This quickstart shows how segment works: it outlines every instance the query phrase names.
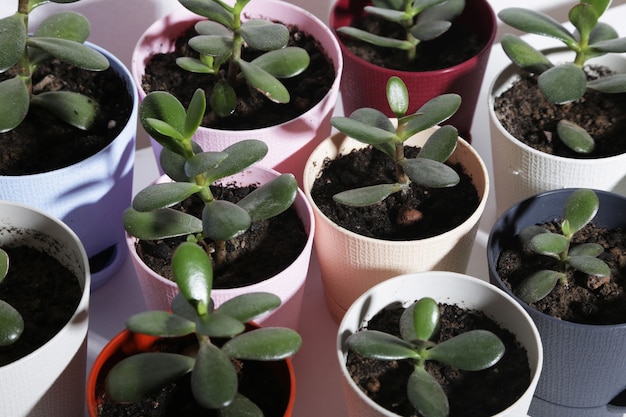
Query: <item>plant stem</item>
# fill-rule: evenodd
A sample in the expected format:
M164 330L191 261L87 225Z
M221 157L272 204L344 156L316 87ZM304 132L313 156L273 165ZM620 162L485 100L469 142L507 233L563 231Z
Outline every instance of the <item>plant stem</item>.
M236 84L237 78L239 71L239 66L237 62L241 57L241 52L243 45L243 39L239 31L241 24L241 18L240 13L236 13L232 16L234 17L233 33L234 32L232 52L232 58L230 61L228 71L228 83L234 88Z
M28 90L29 94L32 94L32 86L30 62L28 55L28 47L25 47L23 52L19 60L18 65L18 74L24 81ZM24 24L28 32L29 16L29 9L28 0L19 0L18 7L18 13L23 16Z
M396 178L399 183L404 184L408 184L409 179L401 165L397 163L405 158L404 153L404 143L400 142L395 144L395 154Z
M216 267L220 266L225 262L226 258L226 242L224 241L218 241L216 242L215 243L216 247L215 245L214 259Z

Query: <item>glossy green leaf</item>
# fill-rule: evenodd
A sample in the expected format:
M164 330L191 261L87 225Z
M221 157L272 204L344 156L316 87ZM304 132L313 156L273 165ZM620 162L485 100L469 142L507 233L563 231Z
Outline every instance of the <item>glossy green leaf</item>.
M415 335L418 340L425 341L429 340L435 336L439 329L440 312L438 303L433 298L425 297L416 302L412 313L415 331Z
M0 249L0 284L4 279L8 273L10 261L7 252L1 248Z
M543 227L536 225L532 225L526 227L520 231L519 236L523 246L530 249L530 243L536 235L546 233L551 233Z
M23 80L19 76L0 82L0 96L4 98L0 102L0 134L13 129L21 123L27 115L30 103L30 96L27 88Z
M157 392L170 383L178 380L193 369L194 359L180 354L156 352L146 352L131 356L117 363L111 370L107 376L105 383L106 393L116 402L138 402Z
M211 344L202 343L200 347L192 373L191 383L193 395L200 405L206 408L213 409L227 406L233 401L238 389L237 373L227 356L217 347Z
M565 204L564 211L564 219L568 222L567 227L563 226L563 233L570 236L577 232L590 222L595 216L599 208L599 200L595 192L590 189L578 189L570 194Z
M214 74L215 72L211 66L207 65L199 59L188 57L181 57L176 59L176 64L183 69L190 72L197 73Z
M615 39L612 39L600 41L594 43L589 46L594 50L607 53L607 52L614 53L621 53L626 52L626 38L619 38Z
M200 126L206 110L206 99L204 91L199 87L194 93L187 110L184 126L184 135L188 138L192 137Z
M491 367L501 359L505 352L505 347L501 340L492 332L485 330L472 330L458 335L442 342L436 345L427 351L427 359L436 360L440 362L462 370L476 371L485 369Z
M148 212L140 212L131 208L127 208L123 214L123 222L125 230L132 236L146 240L154 240L171 237L183 236L202 232L202 223L200 219L189 214L168 208L156 210Z
M579 256L586 256L597 257L605 251L602 245L595 243L583 243L572 247L570 249L568 252L568 257Z
M219 80L214 86L209 98L209 103L212 110L220 117L226 117L234 113L237 103L237 97L234 88L225 80Z
M588 39L591 32L597 24L599 17L599 15L595 7L588 3L581 2L570 9L568 17L570 21L578 31L581 39Z
M574 64L563 64L551 68L540 74L537 81L539 88L545 97L550 101L556 104L562 104L577 100L583 96L586 90L586 86L587 82L585 73L581 68Z
M97 116L98 106L91 98L78 93L67 91L52 91L38 94L32 97L31 104L41 107L45 109L61 120L81 130L88 130L93 124Z
M43 20L33 34L37 37L49 37L66 39L81 43L85 42L88 38L90 33L90 24L87 18L81 14L73 11L64 11L52 15Z
M263 411L255 404L250 400L239 393L237 393L232 403L228 406L220 409L220 417L239 417L243 416L248 417L264 417Z
M569 148L575 152L583 154L589 154L595 149L595 141L588 132L581 127L574 123L563 119L558 122L557 127L557 134L561 141Z
M209 152L200 152L189 158L184 166L186 176L191 177L202 174L217 167L222 162L230 156L224 152Z
M27 33L27 29L24 22L24 16L16 13L10 16L0 19L0 51L3 51L0 55L0 72L3 72L12 67L17 63L24 51L26 46Z
M251 221L250 217L247 211L235 204L224 200L215 200L205 206L202 214L203 230L203 234L210 239L217 241L225 241L233 238L243 233L250 227Z
M428 9L444 2L444 0L413 0L408 2L412 4L412 6L411 6L414 12L418 12L420 13L424 10Z
M159 156L159 163L165 174L175 181L180 182L189 182L190 178L185 173L184 167L187 160L184 156L178 153L174 152L167 148L163 148ZM194 154L202 152L200 145L192 141L191 144L192 151Z
M310 65L310 57L308 53L305 49L297 47L286 47L284 48L268 52L261 55L249 63L262 69L271 75L278 78L288 78L296 76L302 73Z
M232 7L230 10L222 6L217 2L210 0L211 1L203 0L178 0L184 7L197 14L206 17L210 20L215 21L227 27L232 29L234 25L234 18L232 12Z
M210 20L201 20L195 24L194 28L198 33L200 35L215 35L227 37L229 36L233 37L233 32L229 29L223 25L217 22Z
M350 335L346 340L347 347L351 350L359 354L368 358L382 360L415 359L419 359L419 355L414 349L413 345L410 343L390 334L374 330L363 330Z
M568 248L569 241L565 236L554 233L541 233L533 237L527 246L534 252L538 254L555 257L556 258Z
M299 350L302 344L302 340L299 334L295 331L288 328L272 327L264 327L249 331L244 333L226 342L222 347L222 351L232 358L265 361L271 361L282 360L292 356Z
M456 94L443 94L426 102L417 112L419 116L409 121L406 126L401 139L407 139L417 133L443 122L456 113L461 103L461 97Z
M150 119L160 120L173 127L174 130L181 133L185 131L186 110L177 98L171 94L163 91L156 91L146 95L139 108L139 119L146 132L160 143L176 153L182 152L180 146L174 146L175 142L169 140L169 136L163 134L147 121Z
M452 21L461 15L465 7L465 0L447 0L445 1L441 1L421 11L418 16L418 21L432 21L439 20Z
M199 316L197 311L195 307L185 299L184 295L179 292L172 298L171 304L171 309L173 313L184 318L193 322L196 322ZM211 303L209 307L208 311L214 311L213 303Z
M240 141L229 146L221 151L230 155L224 160L214 169L207 173L207 180L210 182L233 175L246 169L264 158L268 151L267 145L263 141L252 139Z
M626 74L616 74L596 79L587 83L587 87L593 90L599 91L605 93L609 93L613 94L618 93L622 93L626 92Z
M148 128L154 131L167 138L174 139L174 141L169 141L175 143L182 148L183 147L183 143L186 139L184 133L178 130L173 126L161 120L152 118L148 118L144 120L144 125Z
M611 272L610 268L605 262L598 258L593 256L582 255L580 256L568 256L568 262L573 268L586 274L601 277L610 276Z
M200 316L196 320L196 332L200 335L204 335L209 337L224 338L228 338L233 337L245 331L245 326L243 323L236 319L218 312L213 312L212 314Z
M429 159L442 163L448 160L456 148L458 137L458 132L456 128L450 125L445 125L435 131L428 139L419 152L418 157Z
M62 61L82 69L94 71L102 71L109 68L109 62L107 58L99 52L81 43L68 40L48 37L46 38L36 38L32 37L27 39L27 44L41 49Z
M596 43L610 40L618 38L619 36L618 32L610 25L602 22L598 22L598 23L590 35L589 41L589 45L592 46Z
M228 37L215 35L199 35L190 39L188 43L189 46L200 54L215 56L227 56L232 53L233 45L233 39Z
M126 328L131 331L137 333L162 337L175 337L184 336L195 332L195 326L194 322L170 313L166 311L159 311L155 310L138 313L128 318L126 322Z
M516 289L516 295L528 304L533 303L542 299L548 295L556 285L558 281L565 278L565 274L560 272L549 270L541 270L524 279Z
M413 182L424 187L437 188L451 187L457 185L460 180L459 175L449 166L436 161L424 158L415 158L411 159L404 159L399 162L405 172Z
M560 40L569 45L574 44L576 41L572 34L561 24L556 20L550 16L544 13L528 9L516 7L512 7L501 10L498 14L498 17L507 24L517 29L530 33L552 37Z
M423 367L416 367L410 376L407 385L407 395L409 400L415 409L422 415L432 417L447 417L449 413L449 404L445 393L435 378L428 373Z
M236 319L243 323L249 322L259 316L275 309L279 307L281 303L281 298L272 293L260 292L254 292L240 295L226 301L220 305L216 311L220 313Z
M387 9L400 10L402 9L404 4L404 0L373 0L371 4L375 7Z
M380 17L387 21L396 22L401 22L411 17L404 10L398 9L393 9L381 8L373 6L366 6L364 9L365 12L371 15Z
M0 299L0 347L10 345L16 342L24 331L24 322L20 313L12 306L3 300Z
M409 95L405 84L400 77L392 76L388 81L386 87L386 95L389 106L392 111L398 119L404 116L408 110L409 102Z
M270 51L280 49L285 47L289 40L289 30L286 26L263 19L255 19L244 22L240 27L239 32L247 44L252 48L262 51Z
M189 242L182 242L175 251L172 257L172 270L175 281L180 291L187 300L196 305L198 313L202 315L206 313L210 304L210 297L213 281L213 269L211 260L209 256L202 247L195 243Z
M346 135L364 143L374 145L393 141L398 139L392 125L392 131L379 127L379 125L367 124L363 122L364 118L360 120L356 120L353 113L350 118L342 117L333 117L331 120L331 125ZM377 110L364 108L357 110L361 116L367 113L372 114L374 124L379 120Z
M377 46L390 48L394 48L402 50L407 50L411 48L412 44L405 40L401 40L393 38L388 38L381 36L372 34L363 30L351 27L342 27L337 29L337 32L363 41Z
M596 12L598 16L602 16L611 3L612 0L581 0L581 3L586 3L592 5L595 9Z
M168 182L153 184L139 191L133 199L132 206L137 211L145 212L163 208L170 207L182 201L203 189L194 183L184 182Z
M298 185L295 177L291 174L282 174L269 182L258 187L237 203L237 205L247 211L250 217L251 221L258 221L268 219L278 215L291 207L296 197L298 190Z
M286 87L275 77L266 71L255 65L242 60L237 60L237 61L246 80L252 87L262 93L265 97L274 102L284 104L290 102L290 96Z
M348 190L338 193L333 196L333 200L337 203L355 207L363 207L378 203L386 199L390 195L402 190L405 187L399 183L395 183L391 184L380 184L371 186L361 187L356 189Z
M452 24L448 21L438 20L440 21L427 21L421 22L414 26L410 29L410 33L417 39L421 41L427 41L435 39L443 34L448 31Z
M535 74L540 74L554 66L545 55L517 36L512 34L507 33L502 36L501 45L506 54L512 62L521 68Z

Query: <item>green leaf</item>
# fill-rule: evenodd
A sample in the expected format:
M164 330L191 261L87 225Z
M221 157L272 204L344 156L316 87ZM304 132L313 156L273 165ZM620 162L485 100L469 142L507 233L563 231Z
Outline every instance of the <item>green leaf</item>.
M595 243L583 243L575 246L571 248L568 252L568 257L581 256L586 256L597 257L603 253L604 249L602 245Z
M232 37L234 33L229 29L220 23L210 20L201 20L195 24L194 28L198 33L200 35L215 35L227 37L229 36Z
M292 206L298 191L298 185L295 177L291 174L281 174L270 182L258 187L237 203L237 205L247 211L250 217L251 221L258 221L268 219L280 214Z
M287 47L268 52L261 55L249 63L262 69L271 75L278 78L290 78L300 74L310 65L310 57L308 53L305 49L297 47Z
M501 359L505 352L505 347L501 340L492 332L485 330L472 330L458 335L436 345L427 351L428 354L427 359L436 360L440 362L462 370L476 371L486 369L494 365Z
M252 48L262 51L270 51L280 49L285 47L289 40L289 30L286 26L263 19L255 19L244 22L240 27L239 32L247 44Z
M9 266L9 257L6 251L1 248L0 249L0 284L8 274Z
M563 233L570 236L577 232L590 222L595 216L599 208L599 200L595 192L589 189L578 189L570 194L565 204L564 211L564 219L568 222L567 229L563 228Z
M123 214L123 222L125 230L131 235L139 239L148 240L155 240L164 238L181 236L198 233L202 231L202 223L200 219L189 214L168 208L150 211L151 212L140 212L131 208L127 208Z
M457 129L450 125L446 125L436 130L428 139L421 149L418 155L419 158L424 158L443 163L452 155L457 145L458 133Z
M601 42L610 40L615 39L619 37L618 33L612 26L602 22L598 22L598 23L590 35L589 42L590 47L594 47L594 44Z
M581 256L568 256L568 262L573 268L586 274L601 277L610 276L611 272L610 268L605 262L601 260L596 257L592 256L581 255Z
M282 360L292 356L299 350L302 344L302 340L298 333L292 329L275 327L263 327L242 334L226 342L222 347L222 351L232 358L265 361L273 361Z
M502 36L501 45L505 53L514 64L525 70L535 74L540 74L554 66L545 55L517 36L512 34L507 33Z
M237 97L234 88L225 80L220 79L214 86L209 98L209 103L214 112L220 117L226 117L234 113L237 103Z
M405 172L413 182L419 185L430 188L438 188L451 187L458 184L460 179L459 175L449 166L436 161L424 158L405 159L398 161Z
M237 393L232 403L228 406L220 409L220 417L239 417L243 416L248 417L264 417L263 411L255 404L250 400L239 393Z
M549 69L540 74L537 81L539 88L545 97L550 101L556 104L562 104L577 100L583 96L586 90L587 79L583 69L574 64L570 63L556 66Z
M232 38L215 35L199 35L190 39L188 43L189 46L196 51L201 54L213 56L228 56L232 53L233 43Z
M546 233L551 233L543 227L536 225L526 226L519 234L522 245L530 249L530 243L536 235Z
M218 347L208 343L202 343L200 347L192 373L191 383L193 395L200 405L206 408L213 409L227 406L233 401L238 389L238 385L237 374L227 355L222 352Z
M626 52L626 38L622 37L624 38L611 39L599 41L590 45L591 50L598 51L604 53L621 53Z
M288 91L284 85L275 77L266 71L255 65L242 60L237 60L243 74L248 83L255 89L263 94L267 98L273 102L280 103L288 103L290 100L290 96Z
M557 133L562 142L569 148L578 153L587 154L591 153L595 147L595 141L588 132L581 127L574 123L563 119L558 122L557 127Z
M20 313L12 306L3 300L0 299L0 347L4 346L8 346L16 342L24 331L24 322Z
M412 313L414 326L414 332L417 340L427 341L434 337L439 330L440 311L438 303L433 298L425 297L416 302Z
M172 257L172 270L175 281L180 291L187 300L193 305L195 305L199 315L207 314L210 303L210 297L213 281L213 269L211 260L209 256L202 247L195 243L189 242L182 242L175 251Z
M569 243L569 239L562 235L554 233L541 233L534 236L529 242L528 247L534 252L541 255L551 256L558 259L560 254L567 250Z
M593 6L598 16L602 16L611 3L611 0L581 0L581 3L584 3L589 4Z
M224 159L217 167L206 173L207 179L211 183L219 179L227 177L235 174L241 172L264 158L268 151L267 145L263 141L252 139L240 141L229 146L221 151L228 154L228 158Z
M234 27L234 18L232 12L232 8L229 9L220 5L218 2L210 0L211 1L203 0L178 0L182 5L189 10L199 15L206 17L210 20L215 21L231 29Z
M43 38L36 38L32 37L27 39L27 44L41 49L64 62L85 70L98 71L102 71L109 68L109 62L107 58L99 52L81 43L68 40L49 37Z
M390 195L404 189L403 185L399 183L392 184L381 184L343 191L334 195L333 200L340 204L357 207L363 207L378 203L386 199Z
M516 295L529 304L533 303L542 299L548 295L556 285L558 281L566 277L565 273L549 270L541 270L524 279L520 284L516 290Z
M427 41L435 39L443 34L448 31L452 24L448 21L438 20L440 21L427 21L421 22L411 28L410 33L417 39L421 41Z
M173 313L188 320L195 322L198 320L199 316L195 306L188 302L184 295L179 292L174 296L171 302L171 309ZM208 310L212 312L214 308L213 303L211 303Z
M412 5L412 10L415 12L421 13L421 12L444 2L444 0L413 0L408 2L413 4Z
M155 352L146 352L131 356L117 363L111 370L107 376L105 383L106 393L116 402L138 402L157 392L170 383L178 380L193 369L194 359L180 354Z
M423 367L415 367L407 383L407 395L409 400L415 409L422 415L432 417L447 417L449 413L449 404L445 393L435 378L428 373Z
M6 132L11 130L18 126L24 119L27 115L30 103L30 96L27 88L23 80L19 76L0 82L0 96L4 98L0 102L0 133Z
M411 48L412 44L405 40L401 40L392 38L388 38L372 34L363 30L346 26L337 29L337 32L368 43L378 46L388 48L393 48L403 50L407 50Z
M184 336L195 332L195 326L194 322L168 312L155 310L138 313L128 318L126 322L126 327L131 331L137 333L161 337L175 337Z
M222 162L230 156L224 152L212 152L208 151L198 153L188 159L184 166L185 175L190 178L202 174L215 168Z
M568 45L573 45L577 42L574 37L566 28L553 18L541 12L517 7L512 7L501 10L498 14L498 17L507 24L515 28L526 32L555 38L562 41Z
M159 162L164 172L173 180L179 182L187 182L194 181L185 174L184 168L187 158L180 154L172 151L167 148L163 148L159 157ZM193 154L201 153L203 151L198 144L192 141L191 146Z
M87 130L92 126L97 114L98 106L91 98L78 93L67 91L53 91L46 92L33 96L31 100L32 105L36 105L45 109L61 120L81 130Z
M595 7L588 3L581 2L570 9L568 17L570 21L578 31L581 39L589 39L590 33L598 23L599 15Z
M373 0L372 3L374 7L382 8L385 9L402 10L404 5L404 0Z
M224 338L231 338L245 331L245 325L238 320L220 313L218 312L214 312L210 314L201 316L196 319L196 332L200 335L204 335L209 337Z
M433 5L421 11L418 16L418 21L432 21L439 20L452 21L462 14L465 7L465 0L447 0Z
M185 137L189 138L193 136L201 124L204 115L206 110L206 99L204 91L200 88L197 88L193 95L187 111L184 126L184 133Z
M224 200L216 200L204 206L202 215L203 229L203 234L210 239L217 241L225 241L233 238L245 232L250 227L251 221L250 217L247 211L235 204Z
M418 116L408 122L402 135L402 139L405 140L417 133L443 122L452 116L459 109L461 102L461 97L456 94L443 94L426 102L417 112Z
M170 207L184 200L199 191L203 188L194 183L182 182L169 182L167 183L160 183L151 185L139 191L132 201L132 206L136 211L145 212L163 208Z
M593 90L599 91L603 93L609 93L613 94L618 93L622 93L626 92L626 74L616 74L596 79L587 83L587 87Z
M415 350L412 344L395 336L380 331L372 330L363 330L349 336L346 340L346 344L349 349L361 355L371 359L384 360L415 359L419 359L419 355Z
M385 20L393 22L401 22L411 17L403 10L399 9L395 9L381 8L373 6L365 6L364 11L369 14L375 16L381 17Z
M249 322L259 316L275 309L279 307L281 303L281 298L272 293L259 292L242 294L224 302L218 308L216 312L232 317L243 323Z
M147 94L141 104L139 110L139 119L146 132L161 144L172 151L178 153L183 152L180 144L170 139L171 137L162 133L154 127L156 126L148 121L151 119L159 120L171 126L177 132L181 135L185 130L186 110L177 98L171 94L163 91L157 91Z
M386 87L386 95L389 106L394 115L399 119L405 115L408 110L409 102L409 95L405 84L399 77L393 76L388 80Z
M361 108L353 113L350 118L342 117L333 117L331 120L331 125L346 135L366 144L375 145L394 141L398 139L392 125L393 132L383 128L378 125L364 123L365 117L359 117L359 121L353 116L358 112L358 116L363 116L367 113L372 116L372 123L378 123L379 120L377 110L365 108Z
M15 65L23 54L26 47L27 33L27 29L24 22L24 15L16 14L0 19L0 51L3 51L0 55L0 72L3 72Z
M214 74L215 72L211 66L207 65L199 59L187 57L180 57L176 59L176 64L183 69L190 72L197 73Z
M73 11L64 11L52 15L43 20L34 33L34 37L48 37L66 39L77 42L82 43L88 39L90 32L90 24L87 18L81 14Z

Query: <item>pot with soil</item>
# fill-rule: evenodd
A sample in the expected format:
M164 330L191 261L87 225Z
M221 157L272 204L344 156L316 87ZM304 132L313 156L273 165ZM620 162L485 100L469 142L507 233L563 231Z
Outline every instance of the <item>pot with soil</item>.
M431 414L446 416L526 416L542 367L543 360L542 345L537 329L528 314L507 294L486 282L460 273L440 271L430 271L402 275L394 277L371 288L357 299L346 312L338 331L337 350L350 416L428 416L427 410L417 412L411 401L430 385L424 380L435 380L434 385L441 387L450 412ZM457 342L462 345L469 341L470 346L465 346L464 351L476 354L471 345L488 346L493 335L504 345L504 355L494 363L477 367L484 370L459 370L454 368L468 368L467 364L444 365L436 361L448 362L447 353L439 356L438 349L450 352ZM361 350L364 329L381 332L374 335L382 346L388 340L394 340L398 349L393 360L368 359L369 352ZM428 315L429 320L423 320L423 309L413 306L419 299L422 306L426 300L433 304L439 320L438 333L435 327L428 326L434 316ZM433 398L443 393L437 388L430 388L427 398ZM427 328L427 332L415 331L419 326L408 326L414 321ZM470 338L466 332L475 330L484 334ZM399 351L410 352L411 359L398 359L405 356ZM427 361L415 365L415 358ZM414 340L430 340L420 344ZM425 373L433 377L419 377ZM402 338L405 342L397 342L397 338Z
M0 348L0 395L3 400L0 406L0 414L8 416L56 416L81 415L84 411L84 396L87 348L88 315L90 279L88 260L84 248L75 233L64 223L37 209L17 203L2 201L0 205L0 248L9 256L8 273L0 285L0 299L9 304L18 311L23 323L23 330L17 339L10 344L5 343L4 326L9 322L4 315L5 309L0 307L2 341Z
M624 414L624 408L610 403L622 392L626 384L626 365L624 348L626 341L626 325L624 321L624 240L623 235L626 224L622 215L626 206L626 198L618 194L597 190L591 192L597 196L599 207L596 214L592 209L583 216L572 215L572 209L563 210L569 200L591 191L587 189L564 189L541 193L520 202L503 213L493 226L488 242L487 251L490 280L516 299L529 313L537 325L544 344L545 363L531 409L531 416L579 417L588 416L605 417ZM560 248L545 251L553 256L538 255L534 250L537 240L554 239ZM547 283L543 290L539 292L524 290L535 280ZM528 294L547 294L543 299L536 296L529 298ZM579 207L593 207L593 204L581 203ZM596 259L584 264L579 260Z
M215 105L211 105L194 139L205 150L220 150L231 144L246 139L255 138L266 142L269 148L268 156L261 164L266 167L276 168L281 172L294 172L299 180L304 162L314 146L330 134L329 120L335 108L343 66L343 58L335 37L325 24L306 11L287 2L272 0L255 0L246 5L241 16L243 22L255 20L277 23L288 29L288 48L302 48L309 55L309 63L305 70L296 74L277 74L277 77L290 76L279 81L288 91L287 98L269 100L270 93L261 93L242 81L237 85L236 94L238 102L233 113L227 116L219 115ZM167 91L173 94L187 106L196 88L203 88L209 98L219 77L205 73L193 73L183 69L176 63L177 58L201 60L207 58L188 46L189 39L199 34L193 25L207 19L190 11L194 7L190 4L189 9L182 8L154 23L138 41L133 56L132 71L142 96L151 91ZM242 60L251 63L260 52L246 46L242 50ZM158 161L159 144L152 141ZM224 73L228 68L223 66L217 74ZM245 39L248 43L260 36ZM269 73L276 74L270 68L264 67ZM292 66L280 64L283 70ZM270 39L279 38L273 34Z
M437 37L433 40L431 30L415 48L415 58L410 59L404 46L400 48L378 46L348 37L337 30L343 27L361 28L369 33L395 39L407 39L407 29L398 23L393 23L367 12L364 7L374 4L380 7L389 2L371 2L367 0L338 0L331 11L330 26L336 33L346 63L341 84L343 108L346 115L360 107L372 107L391 115L388 111L383 87L391 76L401 77L407 84L411 98L411 113L432 98L445 93L457 93L464 99L459 112L451 118L451 123L458 128L461 136L471 142L471 125L478 96L497 28L495 15L488 1L480 0L467 0L461 14L453 18L464 2L446 1L456 7L442 16L439 5L424 10L411 20L410 26L423 17L426 23L452 20L451 25L443 35L437 30Z

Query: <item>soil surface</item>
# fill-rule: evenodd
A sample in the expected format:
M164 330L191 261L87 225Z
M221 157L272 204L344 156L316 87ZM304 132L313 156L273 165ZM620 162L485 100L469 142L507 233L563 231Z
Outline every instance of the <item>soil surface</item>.
M238 103L234 114L225 118L221 118L214 114L208 105L202 126L219 129L238 130L252 129L276 125L295 118L312 108L324 98L330 89L335 79L335 71L332 61L315 38L294 26L289 26L290 34L289 46L299 46L308 51L311 60L308 68L297 76L281 80L291 94L291 101L285 105L271 102L261 93L251 88L243 81L236 87ZM180 68L175 62L176 58L184 56L199 57L198 53L187 45L189 39L198 33L192 28L176 40L176 47L173 52L165 54L156 54L148 61L143 78L142 87L146 93L153 91L167 91L177 97L186 108L197 88L203 88L208 98L218 78L214 75L191 73ZM243 60L250 61L260 55L259 51L244 47L242 54ZM223 67L224 72L229 71L226 63Z
M535 76L526 74L509 89L494 100L494 110L503 127L516 138L529 146L546 153L571 158L593 158L614 156L626 152L626 137L623 133L626 129L626 93L618 94L605 94L589 91L577 101L563 105L556 105L545 99L538 88ZM573 152L561 142L556 131L557 122L564 119L573 122L584 128L595 140L596 146L594 151L586 155ZM598 74L607 74L607 68L587 67L588 79L597 78Z
M605 325L626 323L626 236L624 231L620 229L613 230L597 227L591 223L574 235L572 245L589 242L598 243L604 247L604 252L598 257L608 264L611 270L611 277L605 280L570 269L567 273L568 287L558 284L547 297L531 305L538 310L551 316L572 322L587 324L601 324ZM515 292L515 288L524 278L541 269L560 269L557 261L550 257L538 255L522 248L519 238L514 238L509 247L504 247L497 261L497 272L505 284ZM554 222L541 225L556 233L560 231L558 223Z
M441 342L469 330L480 329L489 330L499 336L506 348L505 354L500 361L492 367L482 371L460 371L430 360L426 364L426 369L440 382L450 402L450 417L488 417L496 414L512 404L524 393L530 382L530 371L526 350L519 344L514 335L480 312L463 309L455 305L440 304L441 318L441 330L436 342ZM347 368L353 379L369 397L382 406L401 416L410 417L422 417L412 406L406 395L406 382L414 367L410 360L391 361L381 361L364 358L357 354L349 352L347 362ZM395 306L380 312L370 320L366 327L371 330L379 330L399 336L399 321L404 308Z
M311 190L312 198L323 213L335 223L349 230L362 235L387 240L410 240L428 238L450 230L462 223L474 213L480 203L480 199L471 179L458 164L451 167L462 177L460 183L453 187L436 189L423 188L412 183L408 192L394 193L381 203L365 207L352 207L335 203L332 198L336 193L350 189L377 184L395 182L395 165L388 155L369 147L361 150L356 150L333 160L325 161L321 176L316 179ZM420 149L415 147L405 147L405 154L407 158L415 157Z
M216 265L214 260L214 276L213 289L234 288L253 284L270 278L286 268L300 255L307 241L307 236L302 222L293 206L291 208L277 216L264 221L253 222L249 230L241 235L226 242L227 255L226 260L222 265ZM149 267L161 276L174 280L171 265L172 253L187 237L182 237L153 241L140 240L137 245L138 254ZM228 185L218 187L212 186L211 190L216 198L236 203L256 187L238 187ZM174 207L200 218L204 204L199 198L193 197ZM206 240L205 244L212 250L215 246L215 242Z
M25 322L24 331L16 343L10 346L0 348L0 367L25 356L42 346L62 329L75 312L81 298L82 293L78 279L72 272L62 265L53 257L45 253L29 247L20 246L12 248L2 248L9 254L10 262L9 273L0 286L0 298L10 304L20 312Z

